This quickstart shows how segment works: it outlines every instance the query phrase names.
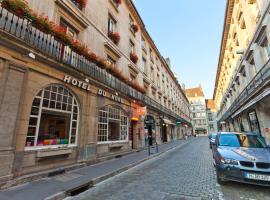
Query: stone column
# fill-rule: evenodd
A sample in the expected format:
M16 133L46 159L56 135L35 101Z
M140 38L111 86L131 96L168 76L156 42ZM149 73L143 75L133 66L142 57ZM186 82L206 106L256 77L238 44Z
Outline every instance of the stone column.
M24 85L26 70L18 65L0 59L0 134L1 138L0 143L0 182L4 182L12 177L12 170L14 166L15 149L16 133L18 125L18 120L20 113L20 107L22 103L22 96L24 89Z

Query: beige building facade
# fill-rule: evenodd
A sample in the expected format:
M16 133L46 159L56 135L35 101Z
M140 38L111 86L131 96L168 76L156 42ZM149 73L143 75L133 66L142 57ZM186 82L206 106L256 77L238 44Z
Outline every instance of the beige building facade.
M200 84L198 87L193 88L189 88L185 90L188 99L189 99L191 111L191 115L193 126L193 134L200 135L204 134L204 135L208 134L208 122L206 114L206 102L203 90Z
M270 70L269 63L270 53L269 55L270 43L270 18L269 11L270 2L266 0L228 0L227 4L223 35L215 86L214 94L214 98L218 111L217 116L220 130L253 132L263 135L270 143L270 135L269 131L270 123L270 115L269 78Z
M88 54L79 54L73 45L68 45L59 40L44 27L38 26L28 19L24 19L17 13L7 8L1 9L0 26L0 107L1 111L0 120L0 133L2 138L0 148L0 155L1 165L0 174L1 186L15 179L22 181L34 173L40 176L51 173L58 168L65 169L72 168L95 162L100 158L143 148L147 145L147 138L151 137L159 144L182 138L186 132L191 132L190 105L186 96L173 73L168 62L162 57L145 27L132 1L97 0L87 1L86 5L81 5L71 0L45 0L41 1L29 0L29 7L38 13L45 13L49 19L62 27L75 44L79 40L85 44L93 54L88 58ZM104 60L93 61L96 55ZM115 71L103 66L117 67Z

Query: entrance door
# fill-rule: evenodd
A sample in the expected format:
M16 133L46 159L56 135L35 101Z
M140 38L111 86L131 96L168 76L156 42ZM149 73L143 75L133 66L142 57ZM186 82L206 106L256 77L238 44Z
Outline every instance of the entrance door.
M162 126L162 130L163 142L167 142L168 141L167 136L167 127L166 126Z

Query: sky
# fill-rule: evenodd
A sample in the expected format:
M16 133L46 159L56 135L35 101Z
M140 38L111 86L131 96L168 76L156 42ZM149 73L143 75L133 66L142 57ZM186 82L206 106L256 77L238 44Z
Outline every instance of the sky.
M165 58L169 57L171 61L172 69L177 75L180 83L184 83L186 88L197 87L201 83L206 98L212 98L214 89L216 73L219 55L225 12L226 0L148 0L133 0L134 3L142 18L147 29L160 52Z

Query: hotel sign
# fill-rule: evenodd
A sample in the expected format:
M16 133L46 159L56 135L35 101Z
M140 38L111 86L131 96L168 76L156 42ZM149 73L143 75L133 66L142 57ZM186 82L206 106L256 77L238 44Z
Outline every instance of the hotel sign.
M123 99L117 95L119 94L117 93L115 94L113 94L109 95L112 100L119 103L123 103ZM98 94L99 96L108 97L107 92L101 89L98 89Z
M90 91L90 84L85 81L82 81L67 75L65 75L63 80L64 82L72 85L85 90L88 91Z

